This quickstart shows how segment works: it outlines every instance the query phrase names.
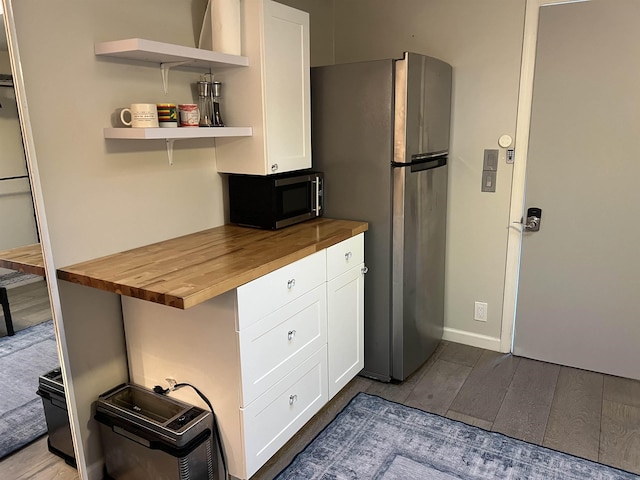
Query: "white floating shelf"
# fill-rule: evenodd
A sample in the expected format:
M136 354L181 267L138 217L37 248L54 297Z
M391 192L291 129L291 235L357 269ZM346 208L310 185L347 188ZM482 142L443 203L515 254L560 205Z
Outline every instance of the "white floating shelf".
M222 68L238 66L249 66L248 57L227 54L213 51L137 38L121 40L98 43L94 45L95 54L99 56L107 56L159 64L165 64L184 63L184 67L194 67L207 69L214 68Z
M195 138L239 137L252 136L252 127L189 127L167 128L126 128L104 128L104 138L111 139L158 139L173 140Z

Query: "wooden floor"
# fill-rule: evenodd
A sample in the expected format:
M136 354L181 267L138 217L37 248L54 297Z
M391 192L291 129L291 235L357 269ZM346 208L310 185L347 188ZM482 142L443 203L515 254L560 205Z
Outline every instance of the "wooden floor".
M341 392L251 479L271 479L291 461L296 454L327 425L357 392L365 392L493 431L640 474L640 382L507 355L453 343L442 342L432 357L413 375L400 385L387 384L357 377Z
M483 428L640 474L640 382L511 356L457 344L444 342L422 368L400 385L385 384L358 376L325 407L251 479L270 480L281 470L325 427L357 392L366 392ZM75 470L46 450L46 440L40 440L0 462L0 479L50 479L73 480L78 478Z
M52 315L48 294L46 280L42 280L16 287L11 288L7 290L9 299L12 321L14 328L16 332L51 319ZM0 308L0 336L7 336L7 331L3 313Z

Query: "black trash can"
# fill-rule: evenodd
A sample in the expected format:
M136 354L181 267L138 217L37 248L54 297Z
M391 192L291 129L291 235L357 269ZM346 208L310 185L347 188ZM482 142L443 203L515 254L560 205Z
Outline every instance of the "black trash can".
M105 478L117 480L155 479L180 480L217 480L215 452L216 437L212 430L213 413L133 384L123 384L103 394L97 399L95 419L100 423L100 432L105 460Z
M64 385L60 368L57 368L39 377L39 387L36 393L42 398L48 432L48 448L50 452L64 459L67 464L76 468L76 463L70 426L67 409Z

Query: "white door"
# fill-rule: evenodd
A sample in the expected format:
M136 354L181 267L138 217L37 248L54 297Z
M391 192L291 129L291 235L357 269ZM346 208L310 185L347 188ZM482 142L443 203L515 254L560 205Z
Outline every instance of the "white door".
M540 207L542 212L539 232L523 232L513 354L626 377L640 378L640 316L636 301L640 296L640 30L640 2L636 0L593 0L589 2L547 6L540 9L530 132L526 169L525 207Z

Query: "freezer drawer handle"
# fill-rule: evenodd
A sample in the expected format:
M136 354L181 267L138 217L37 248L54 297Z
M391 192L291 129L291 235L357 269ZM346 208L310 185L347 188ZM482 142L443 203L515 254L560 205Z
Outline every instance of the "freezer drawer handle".
M361 270L361 272L363 275L368 273L368 269L369 270L367 266L363 266Z
M287 287L290 291L295 285L295 279L290 279L287 283Z
M289 400L289 405L293 405L297 400L297 395L293 394L295 395L290 395Z
M411 172L418 172L442 167L447 165L448 157L447 151L442 153L412 155L411 162L406 163L402 162L391 162L392 167L409 167Z
M287 336L289 341L293 340L296 334L296 330L289 330Z
M440 151L427 153L422 153L414 154L410 157L412 162L422 162L431 160L442 159L446 159L448 155L448 150L444 150Z
M353 257L352 252L348 251L350 252L345 253L345 260L348 261Z

